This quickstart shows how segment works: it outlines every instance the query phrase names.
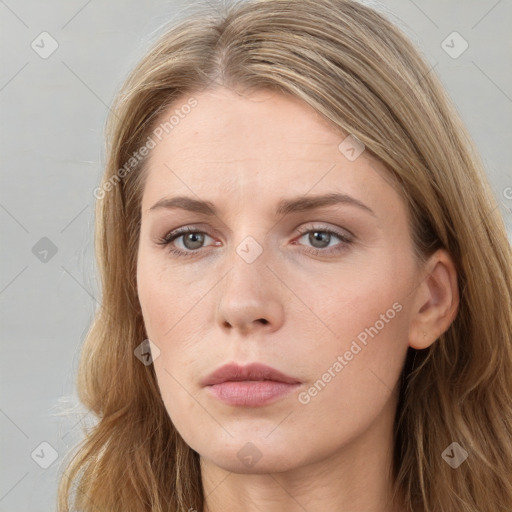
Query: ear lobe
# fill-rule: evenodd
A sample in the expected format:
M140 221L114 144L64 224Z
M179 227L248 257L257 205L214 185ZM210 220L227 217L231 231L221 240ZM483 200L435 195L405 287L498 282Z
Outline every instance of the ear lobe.
M452 258L446 250L440 249L430 257L425 266L425 273L422 281L416 290L412 313L409 337L409 345L413 348L420 350L429 347L447 330L455 318L459 307L459 300L457 273Z

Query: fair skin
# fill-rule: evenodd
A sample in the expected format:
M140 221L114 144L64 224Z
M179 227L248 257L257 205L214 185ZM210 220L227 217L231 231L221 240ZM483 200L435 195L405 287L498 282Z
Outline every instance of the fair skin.
M455 266L447 253L440 249L422 266L414 258L405 202L393 187L385 168L365 151L352 162L338 148L342 138L314 111L299 101L265 90L242 95L228 89L219 88L193 95L198 103L151 152L142 201L142 215L137 270L138 292L148 338L161 350L153 365L164 404L179 434L200 456L206 512L283 512L332 510L348 512L399 512L390 505L393 427L399 381L408 347L427 348L447 329L455 317L459 301ZM261 407L230 406L210 394L200 383L212 371L229 362L263 362L301 381L297 390ZM275 215L280 200L333 193L348 194L373 211L346 202ZM180 196L213 203L216 215L164 207L150 208L162 199ZM196 235L182 235L166 246L157 242L171 232L189 225ZM263 251L250 263L236 251L239 246L250 252L259 247ZM353 242L325 233L325 229L335 230ZM169 112L186 103L190 95L175 102ZM240 450L258 460L255 464L239 454ZM170 253L173 248L192 255L188 257ZM349 353L355 339L360 349ZM314 393L320 378L325 385ZM372 337L365 329L373 326Z

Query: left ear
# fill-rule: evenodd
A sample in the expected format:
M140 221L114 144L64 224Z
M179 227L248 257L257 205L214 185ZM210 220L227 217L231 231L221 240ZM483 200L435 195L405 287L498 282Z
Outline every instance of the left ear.
M415 349L422 349L426 348L436 341L449 327L455 318L458 310L460 298L459 298L457 274L455 265L449 253L443 249L439 249L429 258L424 267L424 272L422 280L415 292L412 303L411 320L409 331L409 345Z

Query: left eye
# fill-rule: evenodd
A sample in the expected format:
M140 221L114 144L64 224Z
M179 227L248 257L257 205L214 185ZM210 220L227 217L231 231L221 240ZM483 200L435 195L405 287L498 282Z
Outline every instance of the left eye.
M315 249L323 249L328 247L333 238L337 238L343 242L350 243L350 239L341 234L336 232L329 229L311 229L304 232L300 238L308 237L307 240L312 244Z

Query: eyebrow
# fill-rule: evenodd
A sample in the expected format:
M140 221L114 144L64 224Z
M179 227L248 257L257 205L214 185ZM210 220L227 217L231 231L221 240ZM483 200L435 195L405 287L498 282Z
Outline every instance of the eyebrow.
M276 211L276 216L285 215L298 212L302 212L333 205L340 204L344 204L357 207L376 217L376 215L372 209L359 200L346 194L338 193L327 194L314 196L305 196L288 199L282 199L278 204ZM214 204L208 201L204 201L185 196L178 196L170 198L163 198L153 205L149 210L152 211L162 208L169 209L182 209L210 216L217 216L218 212Z

